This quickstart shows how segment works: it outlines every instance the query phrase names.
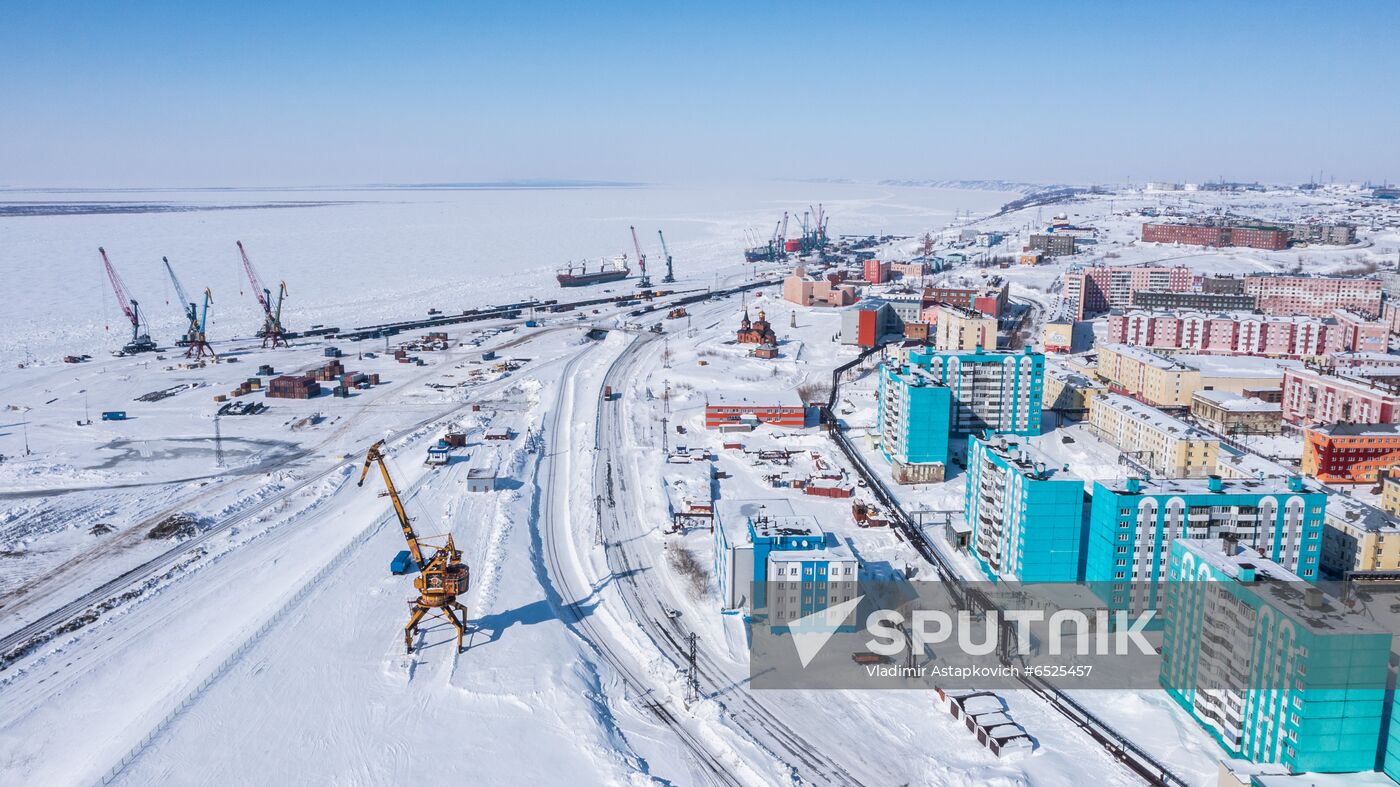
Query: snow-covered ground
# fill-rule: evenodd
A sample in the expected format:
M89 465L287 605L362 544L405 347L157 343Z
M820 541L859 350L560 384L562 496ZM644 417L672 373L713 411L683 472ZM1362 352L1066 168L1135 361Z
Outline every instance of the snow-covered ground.
M715 469L720 500L776 499L814 516L874 574L918 569L919 557L887 529L856 527L850 501L811 496L773 482L825 474L856 483L832 442L815 428L722 436L703 427L703 403L714 393L791 391L824 384L855 349L836 343L839 314L785 303L776 285L692 305L658 334L630 329L625 306L545 316L535 329L516 319L448 326L450 349L420 353L424 366L395 363L382 341L337 342L346 370L381 374L382 384L344 399L269 400L266 414L214 418L214 399L270 363L282 374L325 364L323 339L267 351L246 340L259 324L232 241L242 239L265 280L287 280L289 328L331 323L346 328L525 299L588 297L605 288L560 292L552 270L567 260L631 251L627 225L636 224L656 276L661 227L676 259L679 289L743 283L755 272L741 262L746 230L766 239L780 215L822 201L836 233L941 234L950 224L1021 232L1056 211L1103 228L1097 257L1132 263L1177 258L1203 271L1287 269L1299 253L1208 252L1132 244L1142 205L1181 208L1185 201L1256 211L1350 211L1342 196L1116 194L988 218L1014 194L900 186L770 183L747 188L542 190L6 194L6 201L160 202L218 210L0 216L0 269L12 275L17 330L0 339L0 637L13 633L114 580L123 593L0 659L0 782L389 783L452 779L483 783L1014 784L1136 783L1134 777L1036 695L1007 692L1010 713L1036 740L1028 756L997 760L921 691L749 691L746 633L736 616L719 614L712 535L700 527L668 535L676 490ZM386 567L404 542L375 476L356 486L367 445L386 439L393 473L420 534L452 533L472 570L467 651L453 653L450 626L427 624L416 654L402 653L410 583ZM167 254L189 289L212 287L215 347L238 362L190 367L178 353L113 359L125 329L96 257L104 245L166 345L182 328L159 258ZM1157 694L1089 693L1079 699L1195 784L1211 781L1221 754L1193 721ZM1357 248L1308 250L1307 268L1336 270L1393 259L1400 234L1366 227ZM1081 426L1039 437L1079 471L1114 478L1125 469ZM1054 308L1063 262L999 271L1040 321ZM731 341L744 308L763 310L779 337L780 358L759 361ZM963 476L902 490L911 509L960 511ZM875 423L872 379L846 385L838 409L855 436ZM445 468L425 467L424 450L447 430L465 431L468 443ZM696 633L702 699L686 706L682 641ZM497 471L495 492L466 492L469 469ZM668 465L663 447L702 450L712 459ZM760 460L758 450L794 451L791 466ZM883 258L911 255L915 239L880 248ZM157 527L186 515L186 531L167 538ZM155 563L161 568L124 585L121 575ZM180 388L160 402L135 401L143 393ZM103 410L127 410L128 421L99 421ZM510 441L485 440L486 429L509 428ZM84 353L93 361L63 365L62 355ZM962 267L939 278L982 277ZM600 402L604 384L622 396Z

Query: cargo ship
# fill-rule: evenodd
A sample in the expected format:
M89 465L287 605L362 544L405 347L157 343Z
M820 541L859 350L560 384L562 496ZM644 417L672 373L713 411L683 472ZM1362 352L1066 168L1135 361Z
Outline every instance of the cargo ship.
M561 287L577 287L619 281L627 278L631 274L626 254L598 263L596 269L590 272L587 260L576 264L571 262L566 267L558 269L556 277Z

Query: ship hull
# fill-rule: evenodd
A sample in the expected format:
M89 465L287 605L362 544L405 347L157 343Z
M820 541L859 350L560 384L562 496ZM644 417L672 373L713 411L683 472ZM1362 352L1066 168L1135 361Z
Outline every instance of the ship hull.
M617 270L585 274L571 274L563 273L557 274L556 278L561 287L578 287L619 281L627 278L630 274L630 270Z

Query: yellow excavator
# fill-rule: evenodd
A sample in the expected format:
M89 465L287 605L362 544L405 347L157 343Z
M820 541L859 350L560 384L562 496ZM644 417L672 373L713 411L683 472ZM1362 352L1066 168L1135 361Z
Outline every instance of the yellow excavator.
M386 488L382 495L390 498L409 549L395 558L391 568L395 574L416 570L418 574L413 583L420 595L413 605L409 621L404 632L407 653L413 653L413 636L419 633L418 627L425 615L435 610L447 619L457 631L457 650L461 652L467 617L467 608L457 601L457 596L467 592L469 585L469 567L461 561L461 551L456 548L451 534L447 535L444 545L437 546L423 542L434 551L425 560L420 543L390 475L382 449L384 441L380 440L369 448L358 485L362 487L373 463L378 463ZM460 620L453 610L461 613Z

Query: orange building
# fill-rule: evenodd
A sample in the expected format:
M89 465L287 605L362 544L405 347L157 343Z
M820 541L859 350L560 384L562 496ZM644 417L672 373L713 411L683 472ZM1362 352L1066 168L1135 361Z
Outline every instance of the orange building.
M1379 471L1400 465L1400 424L1350 424L1343 423L1304 428L1304 448L1301 465L1303 473L1325 483L1377 483Z

